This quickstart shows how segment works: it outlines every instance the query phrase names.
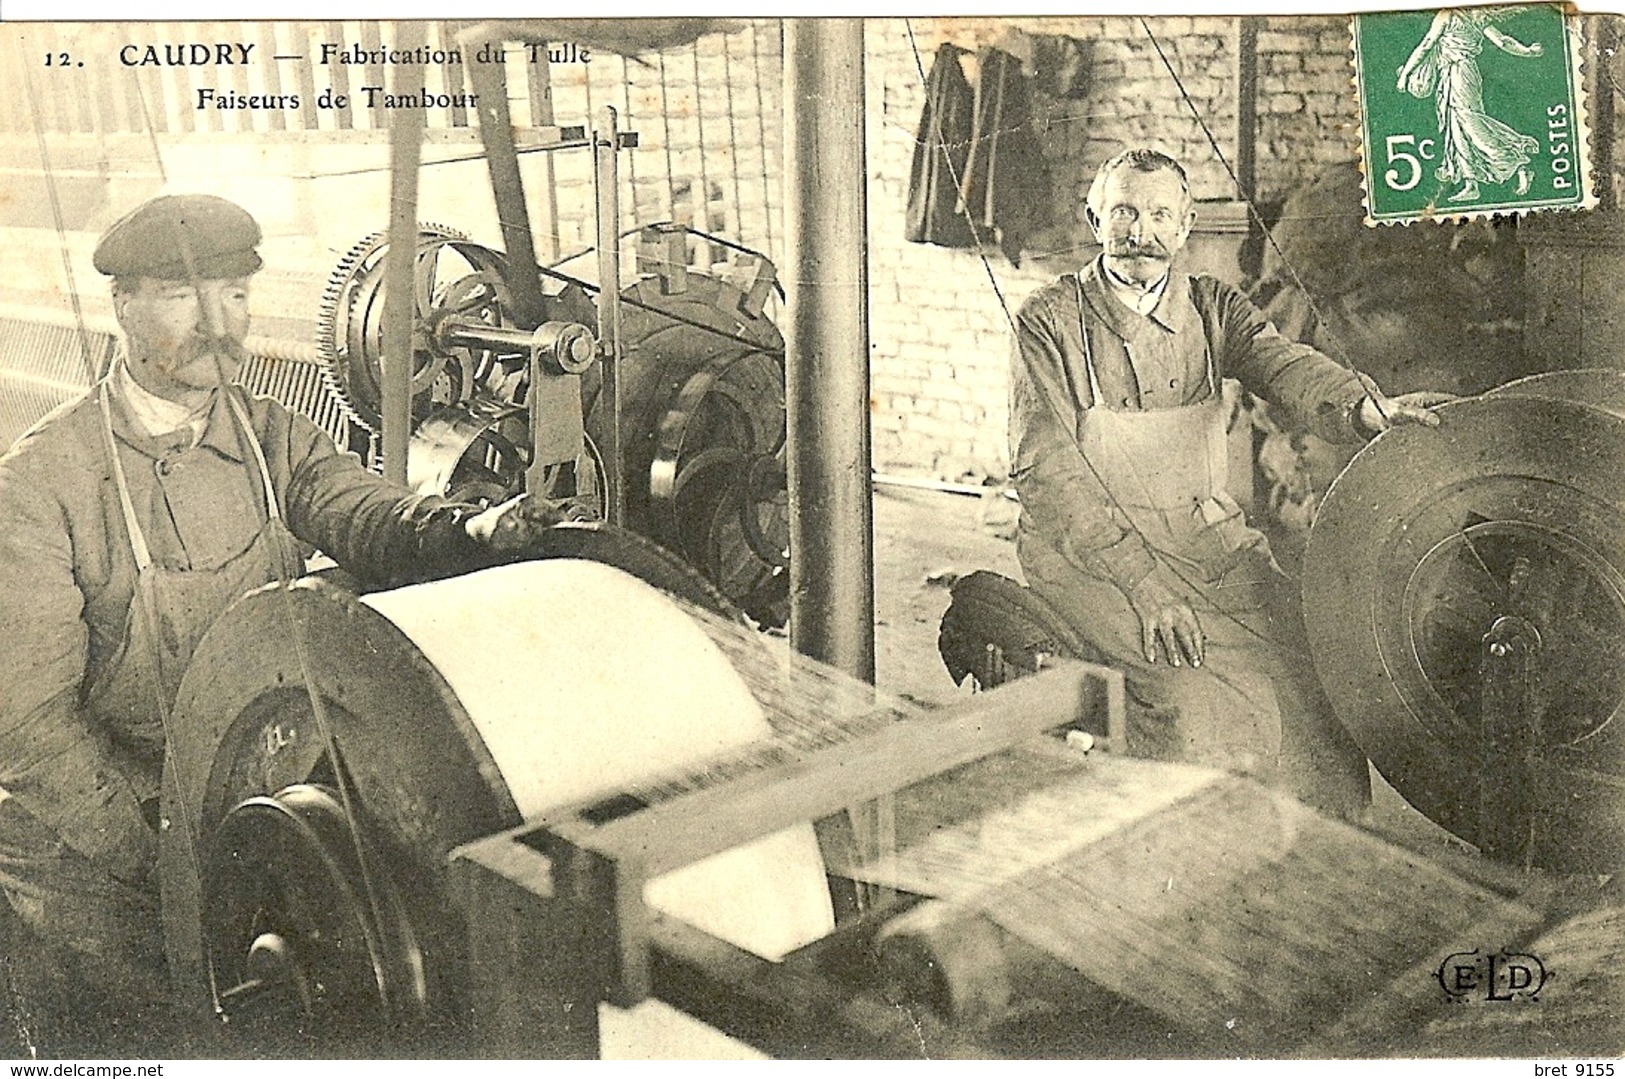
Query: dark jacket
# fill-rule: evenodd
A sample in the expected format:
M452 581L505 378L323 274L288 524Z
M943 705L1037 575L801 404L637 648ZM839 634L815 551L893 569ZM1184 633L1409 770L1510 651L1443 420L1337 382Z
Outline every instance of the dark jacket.
M958 59L962 50L947 42L938 48L927 82L926 98L915 143L906 214L906 240L958 248L972 247L975 243L967 217L960 205L959 180L964 176L971 142L974 95Z
M1090 346L1097 377L1113 408L1170 407L1194 403L1209 395L1203 359L1210 349L1218 378L1237 378L1247 390L1283 408L1297 425L1333 442L1363 438L1353 425L1352 412L1367 392L1353 373L1308 346L1285 339L1239 291L1209 276L1173 273L1157 307L1148 315L1137 314L1109 295L1099 258L1081 273L1083 287L1101 310L1111 311L1111 325L1091 324ZM1079 416L1093 406L1085 366L1077 275L1065 275L1029 296L1016 317L1009 424L1012 475L1023 503L1021 529L1053 541L1066 535L1069 549L1087 553L1091 565L1079 568L1127 587L1149 575L1157 562L1146 544L1113 515L1109 498L1084 460L1076 439ZM1121 343L1143 334L1199 336L1206 348L1187 349L1189 371L1145 371Z
M47 417L0 459L0 786L83 855L121 865L133 856L127 838L145 826L132 799L101 807L78 804L101 776L121 774L106 731L97 729L82 704L86 690L115 658L134 596L137 572L106 450L95 390ZM455 518L435 511L447 503L411 495L368 471L311 422L270 399L243 397L288 527L298 538L371 583L383 584L476 554ZM133 505L157 565L183 570L248 544L264 522L216 512L220 493L249 484L258 498L259 474L239 443L226 403L219 397L197 447L184 435L151 438L130 419L115 391L110 412Z

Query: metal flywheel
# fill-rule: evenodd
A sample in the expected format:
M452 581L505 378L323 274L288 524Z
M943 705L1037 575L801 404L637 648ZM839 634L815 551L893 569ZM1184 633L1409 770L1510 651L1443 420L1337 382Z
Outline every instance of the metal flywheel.
M1612 871L1625 859L1625 529L1625 372L1555 372L1441 407L1440 428L1396 427L1365 447L1333 485L1313 526L1304 564L1305 613L1316 667L1346 726L1390 783L1423 814L1499 859L1571 870Z

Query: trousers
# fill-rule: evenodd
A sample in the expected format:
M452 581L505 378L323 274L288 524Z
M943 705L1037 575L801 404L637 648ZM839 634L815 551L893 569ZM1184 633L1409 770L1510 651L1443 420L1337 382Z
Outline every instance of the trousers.
M1206 639L1204 663L1200 669L1145 661L1139 617L1114 582L1084 572L1046 542L1024 533L1018 543L1018 557L1030 586L1066 617L1071 626L1122 671L1133 704L1128 719L1128 747L1134 756L1208 765L1253 776L1283 789L1313 808L1342 819L1356 820L1371 801L1367 759L1342 726L1313 669L1295 586L1274 564L1266 548L1248 556L1197 594L1166 563L1157 569L1174 589L1188 595Z
M8 1029L32 1056L162 1056L175 1030L164 953L158 892L116 880L64 842L10 798L0 799L0 886L10 913L6 933Z

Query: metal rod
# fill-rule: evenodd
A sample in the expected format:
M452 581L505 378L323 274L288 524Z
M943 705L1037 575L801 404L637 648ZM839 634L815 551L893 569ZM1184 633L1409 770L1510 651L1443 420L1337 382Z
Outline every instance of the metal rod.
M593 140L597 246L600 291L598 298L598 335L602 373L602 396L608 408L608 437L599 448L604 460L607 482L606 517L614 526L624 522L624 462L621 436L620 315L620 226L617 119L614 107L605 105L596 113Z
M521 325L534 326L541 320L544 304L529 217L508 104L505 66L499 63L475 63L468 68L471 83L478 95L477 114L504 245L508 258L509 284L514 300L514 316Z
M862 19L786 19L784 23L786 225L788 466L791 550L791 642L800 651L871 683L874 679L874 607L867 293L864 44Z
M423 109L396 110L390 115L391 145L391 188L388 248L385 257L384 331L380 394L384 477L404 486L408 475L407 455L411 431L411 393L415 307L415 277L419 152L425 120ZM397 93L416 94L423 88L423 68L418 65L403 65L395 69ZM424 44L427 24L420 22L401 23L399 45L408 51Z
M494 326L469 319L452 318L444 321L438 331L439 338L448 345L455 347L477 347L495 350L506 349L515 354L527 352L536 341L536 332L517 328Z

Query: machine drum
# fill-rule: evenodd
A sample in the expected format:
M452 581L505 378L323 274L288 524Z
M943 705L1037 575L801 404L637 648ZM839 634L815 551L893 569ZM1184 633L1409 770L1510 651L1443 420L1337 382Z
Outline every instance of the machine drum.
M758 698L705 626L740 627L714 589L673 556L623 529L562 526L553 556L362 596L313 579L261 588L227 610L201 642L177 698L165 784L160 860L166 947L175 980L198 1014L218 1017L225 1055L375 1056L381 1046L407 1055L469 1055L467 924L480 913L458 909L447 867L453 849L563 807L623 798L644 805L774 733ZM833 917L822 859L810 822L652 878L645 902L746 950L774 959L832 930ZM607 557L692 595L689 607L624 570L570 553Z
M1388 781L1423 814L1494 856L1514 863L1602 873L1618 868L1625 850L1625 732L1618 717L1625 704L1625 420L1619 411L1621 378L1565 371L1442 407L1440 428L1398 427L1366 446L1333 485L1313 526L1303 572L1306 620L1317 671L1346 726Z

